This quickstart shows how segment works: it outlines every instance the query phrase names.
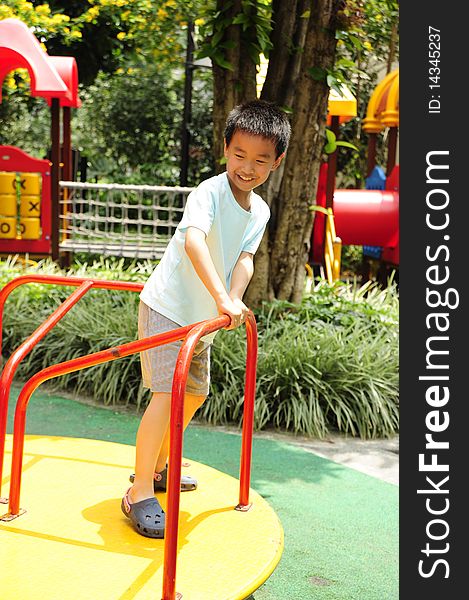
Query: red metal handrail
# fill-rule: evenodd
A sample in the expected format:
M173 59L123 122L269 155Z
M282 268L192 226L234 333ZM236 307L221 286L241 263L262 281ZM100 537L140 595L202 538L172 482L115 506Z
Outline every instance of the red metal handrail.
M251 474L252 442L253 436L256 381L257 362L258 352L258 337L256 321L253 313L249 311L247 319L245 323L247 338L247 345L244 402L240 466L240 486L238 510L246 510L249 506L249 494Z
M85 278L70 276L42 275L40 274L29 274L16 277L7 283L0 291L0 356L2 348L2 332L3 310L6 300L10 293L17 287L26 283L37 283L68 286L78 286L87 281L93 281L94 287L104 289L120 289L128 291L133 291L140 292L143 288L144 283L107 280L102 280L91 278Z
M181 467L183 439L184 396L189 369L195 347L202 336L215 331L229 324L229 317L225 315L211 321L207 321L193 327L186 337L178 355L173 379L170 424L170 448L168 466L167 514L166 521L162 600L174 600L176 596L176 571L178 539ZM249 506L249 493L255 387L257 356L257 330L254 315L250 311L246 320L247 340L247 358L242 440L240 474L240 489L238 510L246 510Z
M177 550L183 430L184 396L188 373L195 346L202 336L212 333L229 325L231 319L226 315L222 315L214 319L190 325L57 364L43 369L28 380L22 389L18 398L15 412L10 489L9 512L11 518L20 514L20 495L27 405L33 393L41 383L54 377L127 356L158 346L185 338L179 353L173 379L170 425L170 443L168 481L167 522L165 541L163 585L163 600L175 600ZM246 373L240 469L240 483L239 502L235 509L246 511L249 507L249 497L257 356L257 329L254 315L250 311L246 320L247 344ZM105 284L101 286L110 289L123 289L120 285L126 282L99 282L99 280L81 280L82 283L88 281ZM10 286L9 292L22 283L30 282L29 276L24 276L24 280L20 283ZM0 291L0 324L3 304ZM79 277L75 279L75 285L80 285ZM67 281L69 278L57 278Z
M7 283L0 291L0 358L2 346L2 329L3 311L6 300L11 292L19 286L31 282L57 285L78 286L77 290L68 297L12 354L6 363L0 377L0 495L1 493L7 421L9 397L12 381L19 364L23 359L33 348L67 313L92 287L106 289L121 289L127 291L141 291L143 284L131 282L107 281L90 278L68 277L49 275L30 274L18 277Z
M101 351L72 359L45 368L34 375L25 383L17 399L14 422L12 462L10 488L9 511L11 515L19 515L19 508L20 490L26 416L26 411L31 395L41 383L52 378L80 370L89 366L93 366L128 356L167 343L175 342L184 338L195 325L190 325L183 327Z

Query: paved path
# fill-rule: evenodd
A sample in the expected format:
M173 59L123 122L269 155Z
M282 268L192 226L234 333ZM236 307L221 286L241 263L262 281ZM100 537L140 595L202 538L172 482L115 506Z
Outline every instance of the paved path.
M307 437L273 432L256 432L255 437L261 439L269 439L295 445L314 454L354 469L395 485L399 485L399 435L390 439L364 440L331 433L325 440L312 439ZM217 429L226 433L238 434L240 430L230 427L218 427Z

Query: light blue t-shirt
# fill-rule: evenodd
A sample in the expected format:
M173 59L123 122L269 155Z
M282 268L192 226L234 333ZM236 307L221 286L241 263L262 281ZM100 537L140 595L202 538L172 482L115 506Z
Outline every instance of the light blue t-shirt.
M260 243L270 215L269 207L259 195L251 192L251 208L248 212L238 204L231 190L226 172L201 183L188 197L183 217L170 241L160 262L146 283L140 295L140 299L154 310L181 325L185 325L216 317L218 313L215 302L194 269L191 262L184 249L186 231L188 227L195 227L206 233L206 242L216 270L227 291L229 291L232 273L240 254L244 251L254 254ZM204 336L204 341L210 341L215 335Z

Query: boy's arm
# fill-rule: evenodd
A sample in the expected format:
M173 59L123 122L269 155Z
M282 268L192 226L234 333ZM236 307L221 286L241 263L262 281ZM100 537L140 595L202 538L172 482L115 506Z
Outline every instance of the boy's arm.
M231 288L229 294L230 297L233 301L242 311L242 321L246 319L249 310L242 300L244 294L253 275L254 271L253 256L251 253L243 251L240 255L236 264L233 270L231 281Z
M215 301L219 314L227 314L231 319L230 326L226 329L233 329L239 326L243 321L244 312L232 299L226 290L214 266L206 241L206 236L203 231L195 227L188 227L186 232L185 241L185 250L197 274Z

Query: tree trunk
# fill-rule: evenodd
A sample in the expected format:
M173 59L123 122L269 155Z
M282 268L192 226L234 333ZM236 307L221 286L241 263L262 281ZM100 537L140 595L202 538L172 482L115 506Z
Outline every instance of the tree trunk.
M389 46L389 52L387 64L387 69L386 73L388 74L391 72L395 58L397 38L398 26L397 17L392 26L390 43Z
M256 12L255 5L249 8L253 18L252 21L253 25L243 32L241 25L231 25L226 28L220 43L229 42L234 42L234 48L228 48L224 51L226 59L232 66L233 70L222 67L213 60L213 80L214 90L213 113L213 150L217 173L225 169L219 162L223 157L223 137L226 118L231 109L243 102L256 99L256 65L249 55L248 48L249 41L256 41L256 32L254 20ZM233 19L237 14L243 12L241 0L234 0L233 5L223 13L224 17ZM217 12L223 8L224 0L217 0Z
M292 134L278 191L270 195L272 188L260 191L271 206L273 222L263 240L255 259L255 274L247 293L246 303L253 308L272 296L294 302L300 302L303 292L305 276L305 264L309 250L313 219L309 206L314 203L323 148L329 88L324 77L320 82L311 76L311 68L325 70L333 68L336 44L335 33L337 12L342 3L331 0L317 0L307 3L311 10L309 16L305 16L304 2L297 0L296 5L295 24L285 28L300 37L305 27L303 50L298 55L300 61L296 72L294 68L285 69L285 63L269 65L268 76L284 82L278 88L281 101L286 97L286 90L292 90ZM274 14L274 29L284 30L285 20ZM279 101L270 95L275 88L266 79L268 100ZM289 3L278 2L278 11L284 5ZM288 39L282 38L281 43L288 45Z
M310 0L292 0L288 2L281 0L274 0L272 10L274 25L270 38L273 46L269 56L269 63L266 78L262 89L261 98L265 100L275 102L281 106L291 108L295 91L296 82L299 74L308 22L307 18L300 16L306 13Z

